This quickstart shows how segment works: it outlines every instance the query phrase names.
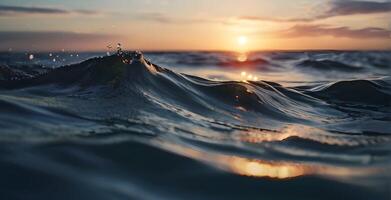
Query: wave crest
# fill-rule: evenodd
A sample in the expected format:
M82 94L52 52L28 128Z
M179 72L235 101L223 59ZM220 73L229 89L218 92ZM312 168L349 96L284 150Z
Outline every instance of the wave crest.
M340 81L329 84L324 85L317 88L308 93L314 96L323 99L327 101L336 102L358 103L362 104L379 105L384 105L388 106L391 105L391 99L390 88L387 82L379 80L378 81L364 80L353 80L349 81Z

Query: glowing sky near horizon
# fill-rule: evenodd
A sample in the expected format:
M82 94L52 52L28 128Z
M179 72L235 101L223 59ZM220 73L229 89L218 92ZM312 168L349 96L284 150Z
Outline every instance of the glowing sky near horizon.
M380 1L322 0L276 0L272 1L246 0L241 1L225 0L154 0L136 1L132 0L94 1L79 1L71 0L63 1L41 0L28 1L24 0L3 0L0 4L0 50L59 50L63 49L72 50L104 50L109 43L115 44L120 41L128 49L155 50L223 50L238 51L243 49L250 50L283 49L391 49L391 1L387 0Z

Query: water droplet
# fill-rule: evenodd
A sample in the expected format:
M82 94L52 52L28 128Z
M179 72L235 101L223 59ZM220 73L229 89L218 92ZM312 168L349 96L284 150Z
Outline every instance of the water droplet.
M136 52L133 52L132 58L138 60L142 59L143 58L143 54L139 51L134 51Z
M117 55L122 55L123 53L121 46L121 44L119 43L117 43Z

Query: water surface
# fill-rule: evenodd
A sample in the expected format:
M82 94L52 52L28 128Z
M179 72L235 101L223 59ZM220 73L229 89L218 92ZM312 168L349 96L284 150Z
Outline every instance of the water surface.
M118 54L65 52L57 53L17 53L9 52L0 54L0 158L1 192L4 199L218 199L390 199L391 191L390 167L391 137L391 52L310 51L306 52L256 52L250 53L208 52L149 52L126 59Z

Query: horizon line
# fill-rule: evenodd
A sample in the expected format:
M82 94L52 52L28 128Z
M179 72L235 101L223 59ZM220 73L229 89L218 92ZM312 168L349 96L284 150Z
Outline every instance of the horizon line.
M290 52L313 51L337 51L335 52L342 51L354 51L358 52L363 51L391 51L391 48L383 49L367 49L363 48L357 49L329 49L325 48L303 49L263 49L243 51L228 50L198 49L155 49L157 50L148 49L142 50L144 49L133 49L129 48L131 49L123 49L126 51L139 51L148 53L165 52L169 53L172 52L215 52L238 53L242 53L267 52L271 52L275 51L284 52ZM66 53L73 52L90 53L94 52L98 53L105 52L114 52L116 51L111 51L100 49L98 50L43 50L0 50L0 53L29 53L27 52L44 53L59 52Z

